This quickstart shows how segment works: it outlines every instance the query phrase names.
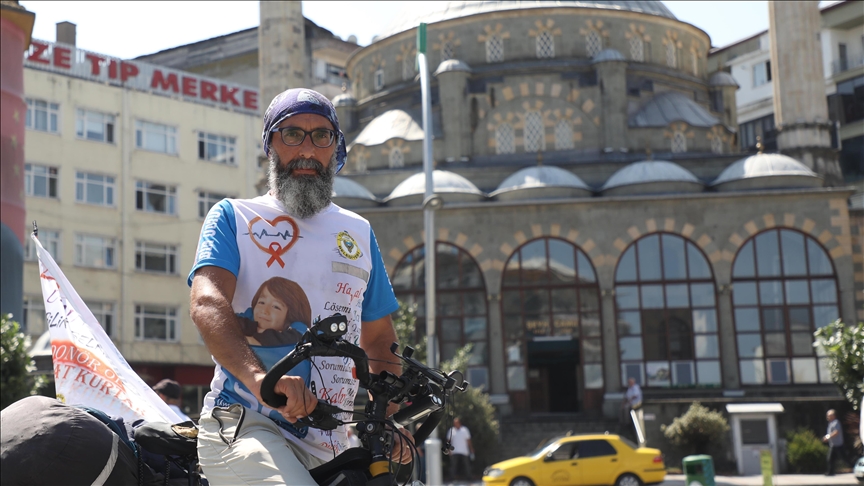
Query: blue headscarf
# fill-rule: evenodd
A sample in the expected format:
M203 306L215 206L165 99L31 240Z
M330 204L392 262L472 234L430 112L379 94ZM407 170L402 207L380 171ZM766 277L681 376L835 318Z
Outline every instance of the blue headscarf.
M323 95L313 90L302 88L294 88L282 92L273 99L264 114L264 127L262 135L263 146L265 154L269 156L271 130L289 117L300 114L316 114L327 118L335 129L337 139L336 160L337 164L336 169L337 174L344 165L347 157L345 139L344 135L340 129L335 109L331 102Z

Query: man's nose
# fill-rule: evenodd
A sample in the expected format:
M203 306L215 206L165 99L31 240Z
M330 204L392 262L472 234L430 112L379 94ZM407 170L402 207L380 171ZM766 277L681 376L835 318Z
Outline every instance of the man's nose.
M312 138L311 134L307 134L303 141L298 148L299 148L298 153L299 156L305 158L313 158L315 153L316 148L312 142Z

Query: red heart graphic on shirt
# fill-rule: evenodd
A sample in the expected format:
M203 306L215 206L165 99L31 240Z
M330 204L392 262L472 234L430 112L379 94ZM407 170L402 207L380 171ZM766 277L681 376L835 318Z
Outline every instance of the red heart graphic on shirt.
M249 235L255 245L262 251L272 256L267 262L267 267L270 267L274 262L279 264L283 269L285 265L281 258L296 242L299 237L299 229L295 221L288 216L283 215L270 220L257 216L248 223ZM253 226L257 221L262 221L268 224L270 227L275 229L276 225L281 222L287 222L292 226L291 238L289 242L284 246L277 241L271 242L268 246L264 246L259 240L265 236L281 236L284 238L288 235L281 235L277 232L275 235L271 235L265 230L262 234L258 235L253 231Z

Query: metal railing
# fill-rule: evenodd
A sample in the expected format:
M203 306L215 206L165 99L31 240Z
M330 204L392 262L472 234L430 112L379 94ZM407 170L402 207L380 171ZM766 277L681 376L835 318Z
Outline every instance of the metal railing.
M832 74L835 75L864 65L864 55L854 58L856 57L848 58L842 58L833 60L832 65Z

